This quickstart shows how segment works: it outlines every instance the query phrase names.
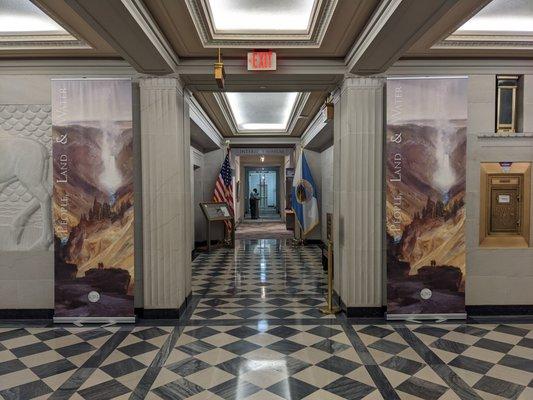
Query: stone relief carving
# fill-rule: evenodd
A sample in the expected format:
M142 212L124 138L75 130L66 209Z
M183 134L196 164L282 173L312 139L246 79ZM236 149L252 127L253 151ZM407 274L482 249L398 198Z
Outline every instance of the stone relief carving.
M49 250L52 240L51 193L52 189L51 160L51 105L0 105L0 251L19 250Z

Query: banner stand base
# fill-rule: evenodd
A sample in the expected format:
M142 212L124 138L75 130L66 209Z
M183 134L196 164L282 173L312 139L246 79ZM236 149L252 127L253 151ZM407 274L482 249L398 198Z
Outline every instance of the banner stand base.
M464 320L468 317L466 313L445 313L441 314L386 314L386 320L411 320L414 322L417 320L447 320L451 319L456 320Z
M84 324L82 323L94 324L99 323L97 324L103 323L107 324L118 323L136 323L136 316L130 317L53 317L53 323L79 323Z

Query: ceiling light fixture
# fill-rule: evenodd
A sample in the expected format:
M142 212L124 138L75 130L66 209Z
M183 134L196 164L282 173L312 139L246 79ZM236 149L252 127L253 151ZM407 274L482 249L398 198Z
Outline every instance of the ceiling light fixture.
M263 0L209 0L208 3L213 19L214 27L217 32L264 32L275 31L306 32L309 28L315 3L315 0L293 0L289 2L285 0L273 0L266 2Z
M237 129L241 131L274 131L281 132L286 130L287 128L299 94L296 92L274 92L270 93L264 92L259 93L245 92L227 92L225 95L236 124Z
M220 89L224 89L225 81L225 74L224 65L221 58L221 52L219 47L218 52L218 62L215 62L214 67L214 76L216 81L219 88Z
M26 34L30 33L37 34L67 34L67 32L57 23L40 9L28 0L0 0L0 34Z

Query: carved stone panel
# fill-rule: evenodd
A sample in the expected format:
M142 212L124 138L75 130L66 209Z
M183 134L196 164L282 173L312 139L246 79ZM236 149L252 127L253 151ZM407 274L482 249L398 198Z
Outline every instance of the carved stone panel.
M31 249L45 250L50 247L52 239L50 196L51 192L51 105L0 105L0 251L23 250Z

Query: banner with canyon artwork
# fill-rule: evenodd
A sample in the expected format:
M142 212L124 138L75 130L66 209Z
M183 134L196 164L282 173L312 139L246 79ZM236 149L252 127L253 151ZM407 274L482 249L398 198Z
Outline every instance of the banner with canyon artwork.
M132 123L132 89L130 80L110 79L52 80L53 191L53 209L55 268L55 320L128 320L134 318L133 288L134 282L133 138Z
M465 310L465 210L467 95L467 79L460 77L445 77L441 78L387 79L386 176L386 234L387 256L387 316L392 319L420 315L464 316Z

